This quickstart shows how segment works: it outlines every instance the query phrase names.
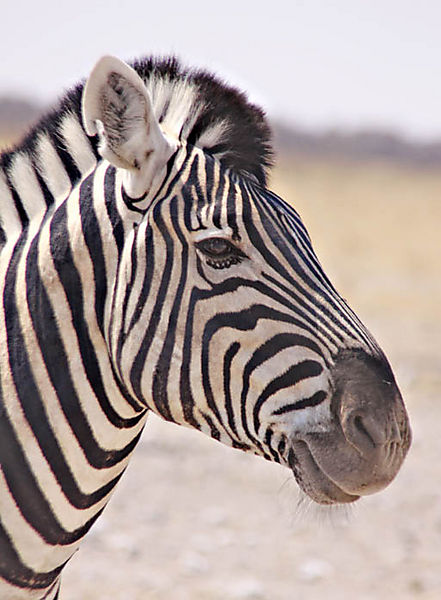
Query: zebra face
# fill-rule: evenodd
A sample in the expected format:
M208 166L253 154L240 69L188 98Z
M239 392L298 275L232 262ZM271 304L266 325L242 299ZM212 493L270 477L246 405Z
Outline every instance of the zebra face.
M152 113L148 93L137 75L113 64L111 76L99 67L97 79L110 85L111 101L90 100L86 86L86 124L102 136L101 153L119 169L122 194L128 194L140 217L128 234L116 284L108 340L114 367L130 396L168 420L198 429L224 443L289 466L302 489L317 503L350 502L384 487L394 478L410 446L410 431L407 416L390 367L375 341L329 282L314 253L308 235L296 211L249 176L242 176L203 150L162 133ZM138 128L141 119L147 119L145 130L153 135L139 135ZM106 111L118 106L116 125ZM120 123L121 115L128 112L128 123ZM127 109L135 97L135 108Z
M214 159L195 149L182 149L184 167L179 165L180 180L159 199L149 214L147 234L158 262L152 279L162 283L167 276L170 288L160 306L151 304L148 314L160 310L165 330L139 372L132 371L131 384L150 407L167 420L199 428L220 441L289 466L303 490L318 503L351 502L388 484L397 472L410 444L408 421L399 392L387 362L373 339L328 281L314 253L307 232L295 211L272 193L221 168ZM205 181L203 198L197 191Z

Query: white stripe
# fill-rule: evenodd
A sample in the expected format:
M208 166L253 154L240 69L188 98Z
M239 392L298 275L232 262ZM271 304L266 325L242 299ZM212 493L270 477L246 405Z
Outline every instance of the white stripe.
M46 184L49 190L56 200L65 198L71 190L71 182L64 166L50 139L46 134L42 134L39 138L37 144L36 160L39 172Z
M228 133L228 122L225 120L220 120L211 125L206 129L202 133L200 137L196 140L195 145L202 149L209 149L214 146L215 146L223 141Z
M22 230L22 226L20 218L16 209L14 201L5 177L4 171L0 169L0 203L1 207L0 212L0 220L8 240L15 239Z
M60 126L60 132L64 139L66 147L76 164L81 173L82 178L96 166L96 159L91 147L89 140L78 120L77 116L69 112L63 119Z
M23 153L17 153L14 157L11 166L8 170L11 181L17 192L30 221L35 220L41 220L47 209L46 203L39 184L32 164L29 156Z
M196 105L197 90L195 85L186 79L172 82L162 76L157 76L153 74L145 83L151 98L156 117L159 119L163 110L164 106L168 103L166 114L161 124L161 128L167 133L176 139L181 135L182 139L186 139L193 126L204 107L203 104Z

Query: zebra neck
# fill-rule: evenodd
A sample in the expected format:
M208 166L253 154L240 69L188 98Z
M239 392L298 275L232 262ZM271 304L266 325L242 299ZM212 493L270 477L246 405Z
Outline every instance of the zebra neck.
M12 584L25 588L38 584L40 588L52 586L61 567L73 553L107 502L139 439L146 417L145 409L130 402L114 375L100 321L100 295L104 295L108 273L100 274L105 244L110 244L110 237L93 228L97 216L88 201L87 190L93 193L94 179L89 177L64 200L42 215L35 213L18 236L16 243L4 245L0 262L0 396L1 408L0 431L0 462L5 465L23 465L18 486L13 467L0 473L0 504L7 507L2 516L0 547L8 549L14 539L14 549L0 563L0 581L3 573L13 574Z

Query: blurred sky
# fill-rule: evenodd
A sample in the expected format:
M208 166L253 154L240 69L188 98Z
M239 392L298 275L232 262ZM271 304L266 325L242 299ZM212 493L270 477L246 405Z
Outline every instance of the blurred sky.
M419 138L441 138L441 0L294 0L283 2L276 0L221 0L217 2L198 0L125 0L76 0L68 2L3 0L1 10L0 33L0 95L17 92L45 102L53 100L65 88L87 74L99 56L108 52L126 58L149 54L175 53L191 64L209 67L231 82L247 90L253 100L263 105L269 114L289 122L310 127L335 126L353 127L386 126Z

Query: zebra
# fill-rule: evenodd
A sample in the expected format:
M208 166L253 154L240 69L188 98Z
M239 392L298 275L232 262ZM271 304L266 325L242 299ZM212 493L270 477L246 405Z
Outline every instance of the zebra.
M411 434L406 410L388 361L375 340L331 284L314 253L309 236L296 210L267 188L267 177L273 161L270 129L263 112L242 93L207 72L182 66L176 58L144 58L129 64L108 55L99 60L87 80L69 91L17 146L0 157L0 391L0 597L17 600L59 598L60 573L106 505L135 448L150 411L171 422L197 429L222 443L289 467L303 492L319 504L349 503L385 487L396 475L410 446Z

